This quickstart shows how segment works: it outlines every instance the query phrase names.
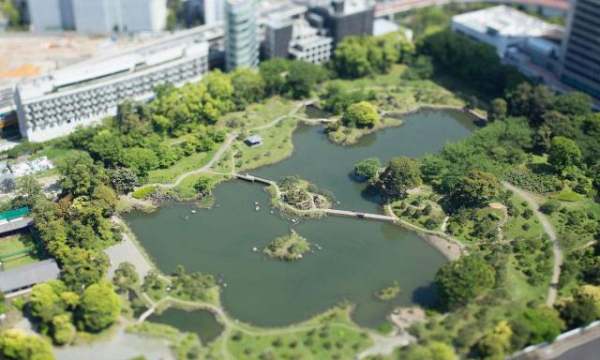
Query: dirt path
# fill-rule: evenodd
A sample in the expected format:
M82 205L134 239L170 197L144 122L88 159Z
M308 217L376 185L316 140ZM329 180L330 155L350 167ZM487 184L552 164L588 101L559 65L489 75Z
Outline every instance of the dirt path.
M554 305L557 295L557 289L560 276L561 268L563 261L563 254L559 244L555 229L546 215L539 211L539 204L532 194L507 182L502 182L503 186L507 189L515 193L524 199L529 205L540 222L544 230L550 239L553 245L553 249L554 261L551 281L546 301L546 305L550 307Z

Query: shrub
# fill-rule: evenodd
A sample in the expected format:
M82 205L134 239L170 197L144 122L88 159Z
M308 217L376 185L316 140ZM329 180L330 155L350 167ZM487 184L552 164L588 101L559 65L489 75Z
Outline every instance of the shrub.
M540 206L539 210L544 213L550 215L552 214L560 208L560 202L559 202L555 200L549 200L544 203Z
M147 186L138 189L133 192L132 195L133 198L141 200L146 199L152 196L159 189L155 186Z

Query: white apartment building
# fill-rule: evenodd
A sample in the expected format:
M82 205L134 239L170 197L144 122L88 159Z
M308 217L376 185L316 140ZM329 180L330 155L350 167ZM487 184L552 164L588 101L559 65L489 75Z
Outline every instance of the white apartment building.
M97 123L105 117L115 115L119 104L128 99L140 101L150 99L156 86L167 83L181 85L187 82L199 80L208 70L208 60L209 47L208 42L174 41L167 43L163 42L151 47L147 47L134 52L125 53L120 56L86 62L63 69L49 75L18 85L15 96L21 136L33 142L44 141L69 134L80 126L87 126Z

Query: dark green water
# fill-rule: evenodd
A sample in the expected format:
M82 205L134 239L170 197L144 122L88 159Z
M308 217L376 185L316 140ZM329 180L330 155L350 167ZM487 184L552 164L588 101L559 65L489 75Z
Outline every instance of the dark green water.
M206 344L219 336L223 330L223 326L219 323L211 312L204 310L187 311L175 308L169 308L160 314L154 314L150 316L148 320L153 322L167 324L175 327L184 332L192 332L198 334L202 342Z
M233 316L243 321L266 326L283 325L304 320L344 300L356 304L354 318L360 325L377 326L395 306L417 303L427 303L433 300L430 284L435 272L446 260L415 234L389 224L333 217L317 220L304 220L298 225L269 212L269 197L261 186L231 180L215 189L216 203L212 209L201 209L192 215L193 204L179 203L165 206L153 214L130 214L126 220L163 272L172 272L178 264L183 264L188 270L212 273L223 278L227 285L222 291L224 308ZM337 208L379 212L378 205L361 195L363 185L352 182L348 175L355 161L374 155L385 161L396 155L418 156L440 150L444 143L467 137L473 127L460 112L425 111L409 116L403 127L388 129L368 137L354 147L340 147L329 143L318 127L301 127L294 135L295 150L293 156L282 162L250 173L275 179L288 175L300 175L324 189L332 190L340 203ZM291 228L320 248L300 261L289 263L268 259L259 252L253 252L252 247L262 249L275 237L288 233ZM399 281L403 293L391 302L379 302L372 294L394 281ZM254 201L261 203L262 211L255 211Z

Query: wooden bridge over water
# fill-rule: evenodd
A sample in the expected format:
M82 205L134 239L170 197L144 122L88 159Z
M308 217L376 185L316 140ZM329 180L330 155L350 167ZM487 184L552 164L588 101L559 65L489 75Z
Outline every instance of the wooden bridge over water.
M361 219L378 221L389 222L393 223L397 221L397 217L386 215L345 210L331 209L318 209L314 211L320 211L328 215ZM277 186L276 182L271 180L255 176L248 174L241 174L238 173L234 174L235 178L246 181L254 183L258 183L269 186Z

